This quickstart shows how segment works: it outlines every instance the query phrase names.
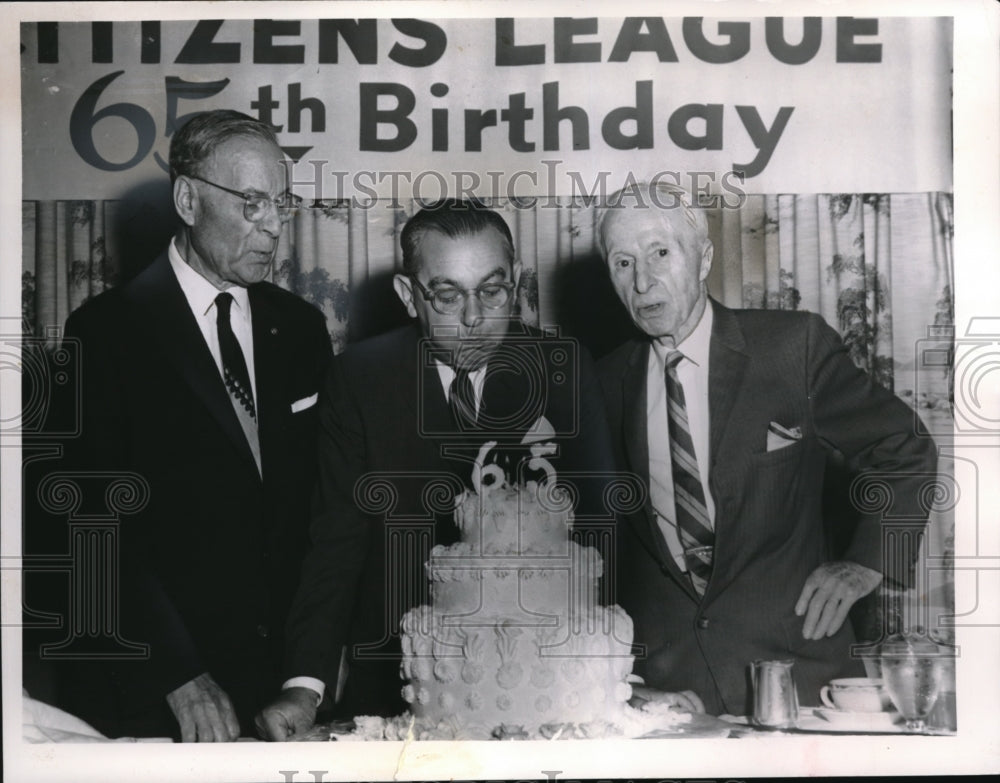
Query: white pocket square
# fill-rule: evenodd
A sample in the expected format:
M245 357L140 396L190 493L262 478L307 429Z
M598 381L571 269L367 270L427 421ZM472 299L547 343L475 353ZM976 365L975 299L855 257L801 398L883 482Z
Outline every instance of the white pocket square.
M542 442L550 441L555 438L556 434L554 427L543 414L535 422L529 430L525 434L520 445L529 445Z
M318 402L318 392L308 397L296 401L291 404L291 411L293 414L312 407Z
M776 422L772 421L768 427L766 449L769 452L777 450L794 444L802 439L801 427L786 428Z

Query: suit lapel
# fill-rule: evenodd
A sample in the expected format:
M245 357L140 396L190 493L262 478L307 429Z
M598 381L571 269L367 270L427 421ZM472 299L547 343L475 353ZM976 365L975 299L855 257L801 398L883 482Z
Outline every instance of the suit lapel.
M647 405L646 382L648 357L650 348L648 343L636 343L635 349L629 358L622 380L622 413L623 433L628 460L631 470L640 476L645 486L649 485L649 467L647 421L646 410Z
M415 384L415 388L407 389L403 396L404 412L410 417L403 420L417 422L418 436L424 439L448 435L456 429L454 424L434 357L433 345L430 340L421 337L414 326L405 341L398 376L402 382Z
M479 414L480 427L485 431L497 433L504 442L519 442L545 412L548 399L548 391L545 377L546 369L540 344L533 341L509 341L500 347L488 365Z
M413 462L423 470L452 473L467 487L471 487L471 472L481 443L487 439L476 433L458 433L434 359L435 352L430 341L420 336L416 325L403 341L404 350L398 361L398 383L411 385L401 386L398 394L394 395L399 402L402 413L400 420L415 429L410 436L413 440L413 448L399 447L412 455ZM458 539L451 514L437 514L435 539L439 542L451 543Z
M709 373L710 451L712 455L718 454L723 435L727 429L729 417L735 400L739 397L748 357L745 352L745 342L734 312L712 300L714 320L710 346Z
M714 321L710 347L709 376L710 435L712 462L717 463L716 455L723 453L725 432L729 431L731 414L735 402L741 395L748 359L745 349L745 341L736 317L732 311L713 301ZM738 532L727 525L733 518L723 507L718 487L717 476L713 474L709 478L715 501L715 525L716 539L712 578L709 582L705 597L710 599L725 589L732 579L732 556L738 549Z
M172 270L165 252L127 288L126 298L135 306L140 320L149 322L166 358L204 404L250 469L257 475L256 464L216 365L188 303Z

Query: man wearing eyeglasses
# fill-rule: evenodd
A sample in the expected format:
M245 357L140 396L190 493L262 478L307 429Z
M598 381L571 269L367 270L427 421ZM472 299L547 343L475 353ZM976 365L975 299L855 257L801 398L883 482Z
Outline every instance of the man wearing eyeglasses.
M496 440L499 459L512 481L529 442L550 439L559 449L551 458L562 478L577 485L577 520L603 509L594 477L610 474L610 444L599 390L589 357L573 341L544 336L524 325L514 314L519 271L510 230L501 215L474 202L450 200L428 206L410 218L401 235L402 271L394 279L395 291L415 324L351 346L335 359L320 405L320 473L311 529L312 543L288 626L288 680L279 698L257 718L260 734L275 741L293 738L312 727L323 692L336 690L342 648L347 650L346 681L335 711L341 715L400 715L408 707L401 697L399 620L410 607L430 603L424 567L433 545L449 545L459 538L453 519L454 497L468 483L476 453L484 441Z
M252 718L278 686L283 631L305 545L308 501L315 473L315 400L333 352L321 312L267 281L283 226L295 213L296 201L287 191L283 156L271 127L234 111L211 111L192 118L172 139L170 157L173 202L181 223L167 250L133 280L88 302L68 318L65 335L81 342L82 433L66 447L71 468L133 474L148 488L148 501L138 513L121 517L118 540L120 630L126 640L149 645L147 659L80 662L68 675L66 706L111 736L171 736L186 741L228 741L253 731Z

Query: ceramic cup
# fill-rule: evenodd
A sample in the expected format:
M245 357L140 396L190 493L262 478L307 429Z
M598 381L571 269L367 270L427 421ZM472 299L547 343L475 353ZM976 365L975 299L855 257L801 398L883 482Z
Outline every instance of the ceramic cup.
M836 679L821 688L820 695L821 700L828 708L851 712L880 712L891 708L891 702L881 680L862 677Z

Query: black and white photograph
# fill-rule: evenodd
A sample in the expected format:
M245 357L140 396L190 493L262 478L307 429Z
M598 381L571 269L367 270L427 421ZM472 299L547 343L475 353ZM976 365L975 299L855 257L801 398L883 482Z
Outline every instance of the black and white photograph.
M4 772L7 780L207 780L692 779L999 773L1000 533L995 526L1000 455L1000 222L1000 12L980 2L448 2L9 3L1 11L0 338Z

